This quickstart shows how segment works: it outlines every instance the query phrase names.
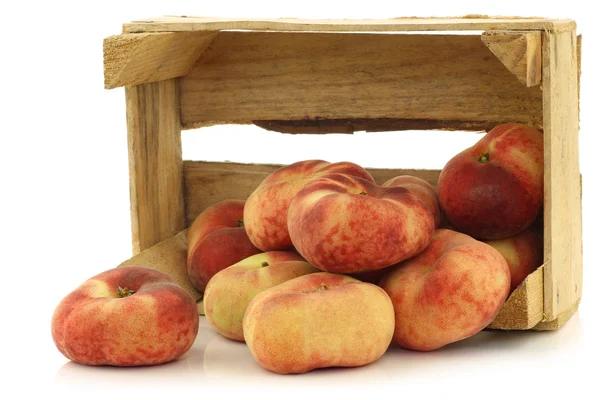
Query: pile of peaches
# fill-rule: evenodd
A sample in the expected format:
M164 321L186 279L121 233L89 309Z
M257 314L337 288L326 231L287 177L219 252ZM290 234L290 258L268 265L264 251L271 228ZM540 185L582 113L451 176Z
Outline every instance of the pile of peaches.
M543 206L543 135L534 128L510 122L493 128L476 144L453 157L442 170L436 187L415 176L397 176L378 186L367 170L353 163L310 160L287 165L269 174L246 200L226 200L209 207L198 216L188 231L187 271L190 283L202 294L206 321L220 334L233 340L246 342L255 360L264 368L282 374L307 372L316 368L364 366L380 358L392 343L416 351L431 351L476 334L492 322L510 293L542 263L542 239L537 222ZM83 364L128 366L161 364L175 359L189 350L197 336L199 317L194 299L170 277L151 268L130 266L112 269L93 277L63 299L52 318L52 335L57 348L69 359Z

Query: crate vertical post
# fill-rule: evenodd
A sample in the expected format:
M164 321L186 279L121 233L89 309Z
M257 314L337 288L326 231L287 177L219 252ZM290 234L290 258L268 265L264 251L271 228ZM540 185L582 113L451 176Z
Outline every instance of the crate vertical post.
M544 32L543 58L544 160L544 236L545 262L550 263L550 268L544 268L544 318L536 328L541 329L557 329L575 312L581 297L582 273L582 230L581 197L578 144L579 122L579 110L578 85L579 77L577 36L574 29L560 32Z
M183 189L183 170L181 144L181 123L179 109L180 102L178 77L187 73L216 36L216 32L208 31L174 32L135 34L125 34L107 37L104 41L104 58L105 88L125 86L130 178L132 237L134 255L175 234L185 228L185 215Z
M181 142L181 127L179 115L179 94L177 78L125 87L129 159L131 212L133 253L136 254L173 235L185 228L185 215L183 189L183 168Z

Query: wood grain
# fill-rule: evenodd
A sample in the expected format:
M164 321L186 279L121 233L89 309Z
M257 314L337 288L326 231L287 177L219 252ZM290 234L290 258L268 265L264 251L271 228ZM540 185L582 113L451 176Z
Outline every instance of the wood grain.
M542 120L542 95L539 87L525 88L483 44L479 35L381 35L365 34L262 32L221 32L189 73L180 79L181 91L181 118L184 126L210 121L234 123L262 120L297 120L394 118L412 120L430 120L438 127L439 121L486 124L510 121L528 123L540 128Z
M469 15L464 17L444 18L431 17L425 18L418 18L412 17L374 20L370 19L347 19L329 20L282 18L278 19L257 19L190 16L166 16L134 21L123 25L123 32L151 32L174 31L207 30L225 30L288 31L381 32L424 31L503 30L541 30L551 32L574 29L575 22L570 20L512 17L491 17L484 15Z
M195 290L189 281L187 271L187 228L145 250L120 264L119 266L126 266L131 265L136 266L144 266L158 270L170 276L198 302L202 300L202 294Z
M514 75L527 87L535 86L541 83L541 32L490 31L486 32L482 35L482 41L490 50L505 66Z
M512 292L500 311L492 322L487 328L491 329L512 330L525 330L530 329L537 325L542 319L543 315L544 292L543 275L544 266L540 266L537 270L532 273Z
M471 122L440 120L420 120L416 119L410 120L384 118L376 119L359 119L353 118L349 119L321 120L323 119L311 120L281 121L252 121L253 124L267 130L293 134L317 134L340 133L350 134L361 131L370 132L382 132L412 130L424 130L431 129L453 131L453 130L474 131L488 131L496 126L496 122L480 121Z
M236 199L245 200L268 175L283 165L268 164L246 164L218 162L184 161L185 198L187 222L187 226L191 225L195 218L206 208L222 200L229 199ZM440 170L379 169L367 168L377 183L381 184L392 177L405 174L417 176L427 181L436 188Z
M218 32L206 31L190 31L192 32L124 34L109 37L104 40L104 73L106 89L152 82L178 77L187 73L215 37Z
M560 314L554 319L550 321L541 321L531 329L541 331L556 330L560 329L575 313L577 311L579 303L576 303L575 305Z
M582 227L578 137L579 132L577 40L574 31L558 33L545 33L543 53L544 149L544 255L547 266L544 270L544 322L552 321L576 305L581 297L582 275Z
M130 188L133 252L135 254L175 234L185 228L185 221L180 124L178 108L178 85L175 79L125 87L126 101L129 159Z

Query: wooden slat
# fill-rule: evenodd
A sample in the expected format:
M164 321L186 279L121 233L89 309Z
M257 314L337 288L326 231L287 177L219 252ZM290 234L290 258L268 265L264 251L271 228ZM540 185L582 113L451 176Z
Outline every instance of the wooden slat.
M541 321L531 329L541 331L556 330L560 329L575 313L577 311L579 303L576 303L574 306L558 315L556 318L550 321Z
M581 297L582 271L582 228L578 138L579 131L578 108L578 79L577 40L574 31L559 33L545 33L543 53L544 148L544 259L548 264L544 271L544 321L552 321L576 305Z
M541 128L542 116L542 95L539 87L525 88L483 44L479 35L390 35L318 33L221 32L205 52L190 73L180 79L182 125L188 126L206 122L236 123L260 120L372 119L385 118L431 121L433 127L440 126L439 121L456 121L466 124L486 125L510 121L528 123Z
M507 68L512 73L525 85L529 87L538 85L541 80L541 32L537 31L533 32L503 31L485 32L482 36L482 41L490 50Z
M488 327L490 329L515 330L525 330L530 329L537 325L542 319L543 315L543 303L544 295L543 274L544 266L540 266L537 270L532 273L513 291L496 317Z
M581 53L582 39L582 35L578 35L577 38L577 79L578 77L577 85L578 99L580 99L580 91L581 71Z
M129 159L132 233L134 255L175 234L185 228L185 216L183 196L181 137L178 107L178 85L175 79L152 83L126 87L126 101Z
M244 200L253 192L263 179L282 165L248 164L217 162L184 161L185 198L187 221L187 226L191 225L195 218L206 208L222 200L229 199L237 199ZM373 176L377 183L381 184L390 178L400 175L407 174L420 177L436 187L440 170L379 169L366 168Z
M394 131L435 129L440 130L487 131L491 130L497 124L494 122L480 121L471 122L457 121L420 120L416 119L412 120L381 118L379 119L366 119L320 120L272 121L251 121L255 125L267 130L293 134L312 134L345 133L350 134L361 131L372 132L385 132Z
M237 29L242 30L275 31L305 31L366 32L436 31L489 30L535 30L558 31L576 28L573 20L555 20L539 18L499 17L490 17L483 15L470 15L465 17L443 18L432 17L426 18L399 18L375 20L371 19L351 20L353 19L330 20L282 18L278 19L256 19L186 16L168 16L135 21L123 25L123 32L153 32L203 30L230 30Z
M217 34L217 32L207 31L191 31L193 32L125 34L109 37L104 40L104 66L105 88L109 89L118 87L158 81L178 77L187 73Z

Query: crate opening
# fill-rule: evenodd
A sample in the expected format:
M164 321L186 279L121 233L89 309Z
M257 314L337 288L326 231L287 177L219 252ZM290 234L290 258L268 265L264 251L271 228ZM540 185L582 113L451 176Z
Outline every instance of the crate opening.
M220 162L233 162L245 164L288 164L298 161L310 159L321 159L331 162L350 161L367 168L375 168L390 169L399 168L439 170L456 154L474 144L482 138L482 132L430 130L406 131L367 132L362 131L351 134L284 134L263 129L254 125L217 125L198 129L182 131L183 160L190 160Z

